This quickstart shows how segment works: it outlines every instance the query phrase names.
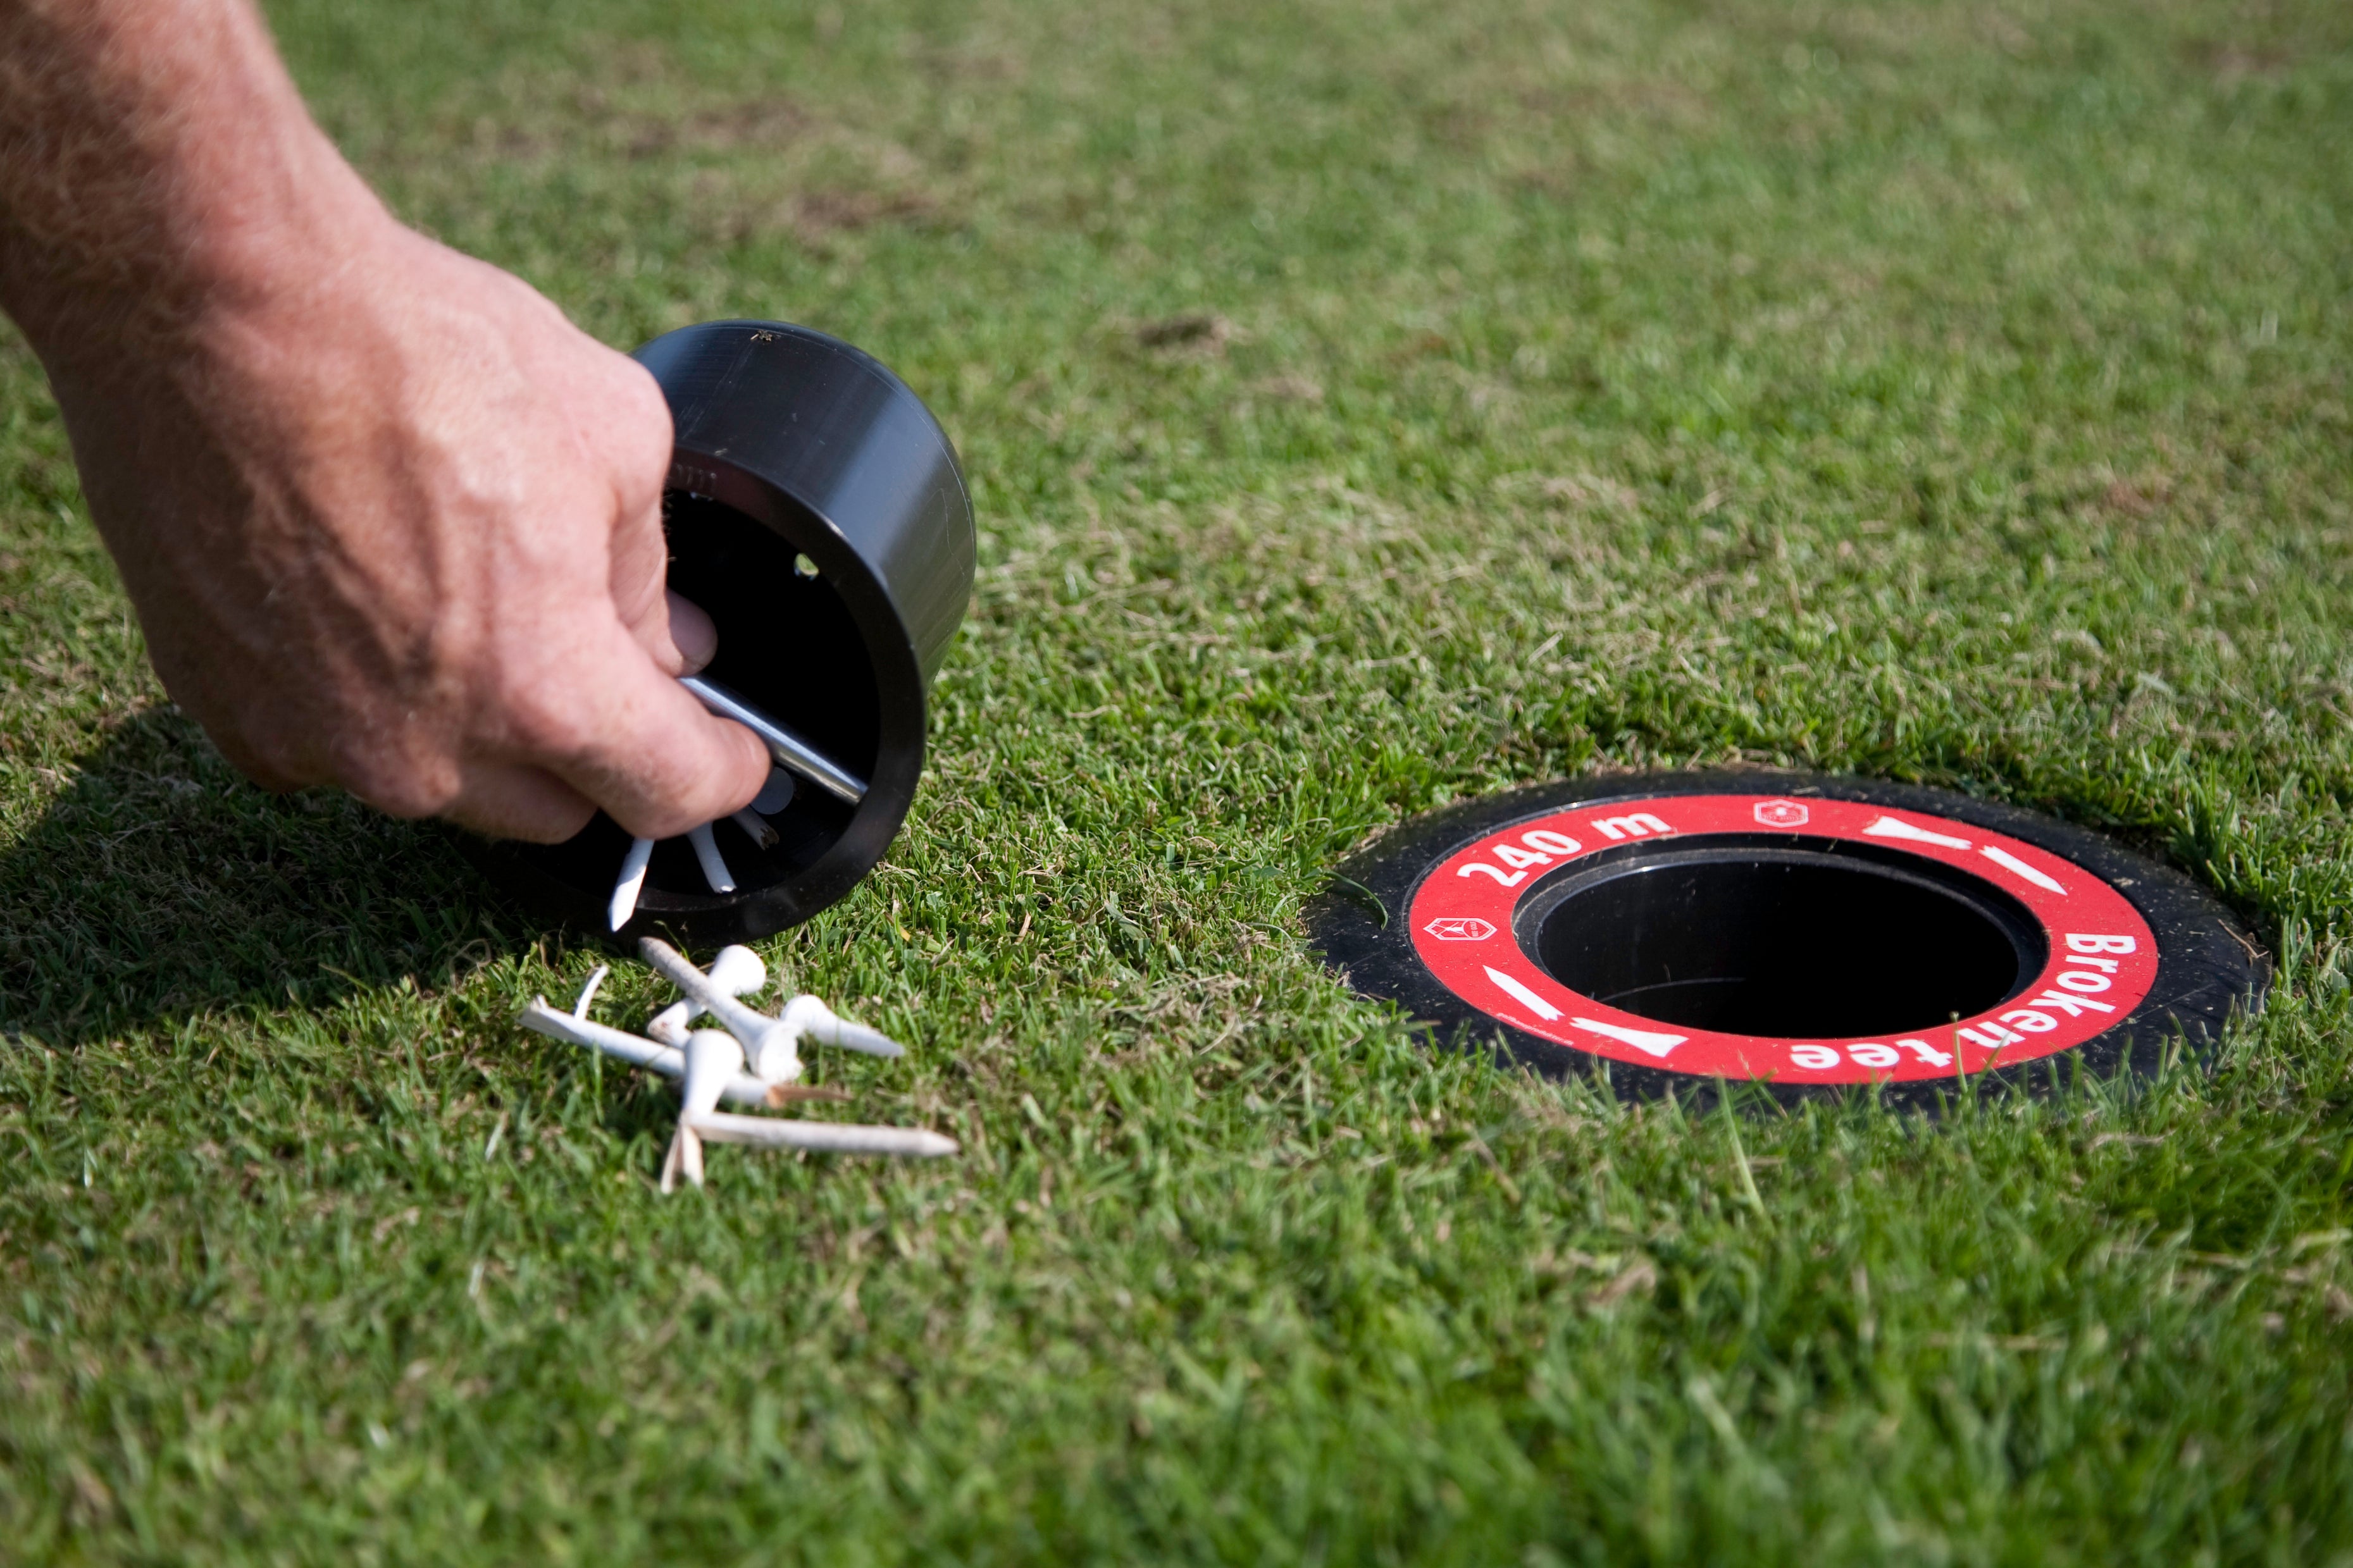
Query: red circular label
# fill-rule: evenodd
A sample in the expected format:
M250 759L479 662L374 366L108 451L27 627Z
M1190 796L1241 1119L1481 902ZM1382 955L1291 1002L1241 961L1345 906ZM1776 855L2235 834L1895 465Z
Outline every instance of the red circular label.
M1834 799L1725 795L1662 796L1600 802L1518 822L1463 846L1429 871L1413 895L1409 921L1416 952L1440 982L1479 1012L1535 1037L1607 1058L1702 1077L1831 1084L1947 1078L2038 1058L2084 1044L2126 1019L2147 995L2157 975L2154 933L2123 894L2073 863L2020 840L1950 818ZM1973 1017L1901 1036L1809 1040L1744 1035L1670 1025L1625 1012L1571 990L1536 966L1512 934L1519 900L1551 869L1629 842L1779 831L1796 837L1845 839L1878 845L1966 871L2012 894L2043 926L2051 955L2042 973L2010 1000ZM1901 959L1895 952L1833 955L1823 984L1835 984L1838 963L1875 964Z

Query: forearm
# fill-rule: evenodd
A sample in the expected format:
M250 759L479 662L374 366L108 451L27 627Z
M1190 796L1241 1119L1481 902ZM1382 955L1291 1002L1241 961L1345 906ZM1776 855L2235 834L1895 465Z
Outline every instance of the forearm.
M315 277L353 233L385 221L381 208L311 120L249 0L0 0L0 302L54 367L183 332L206 310L297 278Z

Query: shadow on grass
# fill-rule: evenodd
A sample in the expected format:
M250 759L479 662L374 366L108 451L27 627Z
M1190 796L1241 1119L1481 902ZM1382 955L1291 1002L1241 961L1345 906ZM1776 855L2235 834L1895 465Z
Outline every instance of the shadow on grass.
M493 895L439 826L391 820L337 793L272 796L243 781L177 709L147 710L112 730L37 825L0 853L0 1024L61 1046L229 1005L326 1005L359 987L414 977L420 985L441 984L459 968L527 942L512 920L493 921Z

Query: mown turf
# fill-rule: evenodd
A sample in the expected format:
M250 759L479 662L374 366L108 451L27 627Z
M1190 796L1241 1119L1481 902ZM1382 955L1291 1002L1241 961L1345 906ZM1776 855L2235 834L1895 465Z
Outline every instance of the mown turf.
M656 1195L667 1096L512 1027L530 994L567 994L596 960L499 910L438 830L240 785L155 689L27 354L0 350L0 1558L67 1562L952 1561L2203 1563L2353 1562L2348 804L2352 795L2353 11L2326 0L1349 5L602 0L286 0L272 14L324 121L406 215L527 275L614 343L722 313L783 315L850 336L903 371L961 442L982 515L978 595L937 689L933 771L892 862L844 906L765 947L793 980L916 1043L906 1063L825 1062L867 1115L955 1131L964 1157L919 1169L716 1151L707 1193ZM2281 966L2268 1015L2164 1082L1900 1120L1859 1104L1743 1118L1617 1104L1425 1048L1312 962L1296 921L1324 866L1399 816L1492 787L1588 771L1736 759L1947 783L2112 828L2208 879L2261 931ZM603 1016L638 1018L660 993L625 973Z

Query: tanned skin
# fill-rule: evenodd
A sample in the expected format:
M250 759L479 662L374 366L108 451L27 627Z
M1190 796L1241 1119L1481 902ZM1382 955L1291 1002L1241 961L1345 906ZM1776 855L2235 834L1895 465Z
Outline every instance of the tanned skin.
M746 805L769 766L750 731L708 716L673 678L713 651L709 620L667 595L659 504L673 433L663 399L645 370L586 336L526 284L398 225L311 121L250 0L0 0L0 302L40 355L62 409L92 515L125 581L164 686L242 771L274 790L333 784L399 816L440 816L495 836L558 842L603 807L633 835L668 837Z

